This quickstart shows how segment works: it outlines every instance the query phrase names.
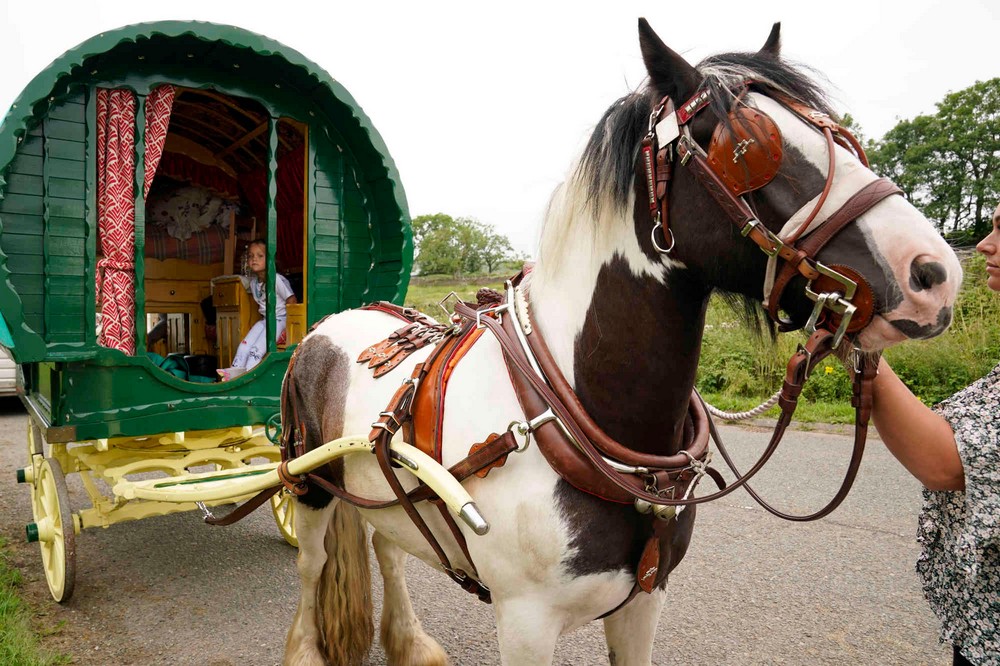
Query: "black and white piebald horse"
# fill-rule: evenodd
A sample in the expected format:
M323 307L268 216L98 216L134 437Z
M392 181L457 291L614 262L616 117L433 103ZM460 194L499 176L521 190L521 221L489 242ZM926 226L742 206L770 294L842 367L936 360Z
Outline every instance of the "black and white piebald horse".
M768 231L763 239L795 236L823 198L813 224L822 222L877 179L845 141L832 141L810 121L832 112L816 83L780 58L777 24L760 52L713 55L695 68L665 45L642 19L639 43L648 73L647 86L615 102L599 122L569 180L556 190L547 211L535 268L523 281L531 322L588 414L611 438L641 453L668 455L680 451L697 367L707 304L713 291L732 295L757 308L789 257L773 261L735 227L731 216L676 151L707 155L717 127L731 125L734 109L766 114L775 172L740 197ZM667 592L664 585L619 607L634 588L643 518L632 505L610 503L576 489L557 474L535 446L529 446L484 478L472 476L463 483L492 526L483 537L462 525L472 562L450 538L440 539L453 566L473 573L492 592L503 664L510 666L550 664L557 637L613 610L604 620L609 653L615 666L649 664L656 627ZM285 664L360 664L373 639L366 525L370 525L385 587L381 637L390 664L446 664L447 657L414 616L403 573L407 552L439 568L439 560L402 509L359 510L317 487L300 497L296 516L302 593L286 644ZM814 259L827 266L843 266L869 287L871 316L864 329L849 332L849 342L861 350L878 350L906 339L932 337L947 328L961 280L961 265L927 219L901 196L887 196L870 206L827 241ZM381 312L357 309L328 318L300 344L294 370L307 449L345 435L367 433L403 380L430 349L418 350L389 375L375 380L370 369L356 362L359 352L399 328L400 320ZM449 381L442 424L442 464L448 467L468 455L470 445L525 418L496 339L486 331L455 368ZM676 106L679 126L663 129L659 149L670 145L666 219L656 223L642 145L667 98ZM385 501L394 497L373 456L347 456L330 471L352 494ZM785 315L802 326L815 306L805 294L806 278L797 273L778 295ZM692 506L675 517L667 561L675 567L687 548L696 514ZM419 510L435 534L449 534L439 511L424 501ZM750 133L722 158L739 165L740 151L764 136ZM404 471L397 471L402 485L411 489L416 482Z

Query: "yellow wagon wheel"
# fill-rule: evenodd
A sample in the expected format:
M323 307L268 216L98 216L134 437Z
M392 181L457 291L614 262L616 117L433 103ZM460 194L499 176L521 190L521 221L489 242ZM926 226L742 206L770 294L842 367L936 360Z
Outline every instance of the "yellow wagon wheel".
M295 505L294 497L282 489L272 496L270 500L272 511L279 530L286 542L297 548L299 544L295 531L294 521Z
M72 596L75 579L75 527L70 505L64 474L58 461L48 457L40 464L34 483L32 497L34 522L27 527L28 541L38 541L40 545L44 572L52 596L58 602L65 602Z

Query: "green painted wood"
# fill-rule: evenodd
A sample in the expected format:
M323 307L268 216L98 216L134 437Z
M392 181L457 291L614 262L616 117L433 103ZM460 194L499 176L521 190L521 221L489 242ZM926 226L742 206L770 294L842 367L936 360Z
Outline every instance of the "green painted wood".
M77 258L82 258L84 249L84 238L76 238L58 237L50 235L45 242L45 248L48 255L59 260L64 257ZM79 291L82 287L79 276L75 280L75 286Z
M310 323L343 306L356 304L364 292L401 302L412 258L405 198L396 170L380 137L347 91L324 72L297 53L263 37L224 26L173 22L108 31L64 55L27 85L0 126L0 174L19 181L6 189L0 204L0 251L7 243L29 243L24 254L0 257L0 308L35 395L50 411L54 425L75 425L81 438L243 425L273 412L288 352L271 353L256 371L224 386L182 383L140 359L96 347L94 336L94 277L96 250L94 130L96 113L91 87L97 84L130 87L141 95L164 81L196 87L210 85L220 92L259 100L272 117L291 117L309 125L307 259ZM369 238L365 253L346 252L345 235ZM43 238L49 264L28 241L14 236ZM37 321L47 307L48 330ZM74 341L74 328L83 325L83 334ZM58 361L38 364L47 356Z
M41 256L43 250L44 240L41 234L4 234L3 252L9 256L14 255L32 255Z
M44 203L42 195L42 190L40 189L37 195L19 194L11 194L5 197L0 208L0 214L7 213L11 213L37 216L40 220L44 210Z
M29 283L32 276L36 276L41 285L41 277L44 273L44 264L40 253L37 255L19 255L7 254L7 266L11 273L10 279L16 287L22 282Z
M276 349L276 297L275 293L276 267L275 261L277 234L277 165L278 135L278 118L269 118L268 142L267 213L267 239L268 247L266 255L266 306L265 310L266 326L266 346L268 353L273 353Z
M45 339L50 351L54 352L52 344L62 348L65 343L77 342L81 347L86 340L87 311L94 308L93 302L86 299L86 283L93 280L86 269L86 183L87 159L86 90L80 89L51 107L43 122L45 155L44 174L44 190L46 202L45 231L46 280ZM68 266L71 274L66 274Z
M63 237L81 240L85 242L89 232L88 225L86 219L52 216L48 222L50 236L56 238Z
M52 119L86 124L86 103L85 99L79 98L77 99L65 100L62 104L56 105L50 108L47 113L47 116Z
M313 189L314 195L314 200L318 206L326 204L332 205L336 208L339 204L339 200L334 189L329 187L318 186ZM332 216L325 219L338 219L339 215L339 209L333 212ZM317 207L317 215L320 209Z
M84 143L86 136L86 130L85 125L81 122L71 122L60 120L50 114L46 116L45 131L45 136L60 139Z
M48 214L52 216L81 219L85 217L85 201L78 199L69 199L59 198L49 193L47 200Z
M85 151L87 156L84 182L85 188L86 213L82 221L82 236L85 240L84 269L82 277L85 309L84 324L84 350L97 350L96 313L96 266L97 208L96 204L97 184L97 157L96 146L97 124L96 95L91 87L87 87L82 90L85 103L85 118L88 130Z
M54 125L65 122L46 117L43 122L43 164L42 177L43 211L43 235L42 254L44 270L43 281L46 297L42 315L42 330L38 331L48 340L52 307L48 305L52 267L52 259L50 249L50 228L49 221L52 214L53 201L49 186L53 161L53 157L50 153L50 141L48 136ZM59 216L73 215L70 206L70 210L58 212Z
M139 95L136 100L135 121L136 132L134 148L135 177L134 184L134 242L135 328L135 348L138 355L146 349L146 324L144 267L145 227L144 157L145 153L145 109L146 97Z
M16 214L3 211L0 211L0 232L6 233L32 235L42 233L41 220L40 216ZM3 243L2 236L0 236L0 247Z
M101 437L130 436L176 431L211 429L263 423L279 409L280 386L291 351L276 352L265 357L252 376L245 375L229 382L210 384L197 384L181 380L158 369L146 357L128 357L111 349L107 359L98 358L91 361L52 364L45 399L53 405L52 416L53 425L73 425L76 429L75 438L81 440ZM88 391L66 390L72 386L88 386ZM36 392L42 394L41 386Z
M86 158L81 146L82 142L65 140L56 138L48 138L48 155L54 158L65 159L73 161L82 161Z
M77 179L83 179L86 175L86 166L84 162L55 158L51 158L47 161L46 168L49 172L50 177L56 178Z

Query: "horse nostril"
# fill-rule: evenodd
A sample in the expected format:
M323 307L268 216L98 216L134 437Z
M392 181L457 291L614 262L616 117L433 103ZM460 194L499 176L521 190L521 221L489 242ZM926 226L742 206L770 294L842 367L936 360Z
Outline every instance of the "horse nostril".
M929 261L922 264L918 259L914 259L911 263L910 287L916 292L930 289L937 285L944 283L947 279L947 271L941 263L936 261Z

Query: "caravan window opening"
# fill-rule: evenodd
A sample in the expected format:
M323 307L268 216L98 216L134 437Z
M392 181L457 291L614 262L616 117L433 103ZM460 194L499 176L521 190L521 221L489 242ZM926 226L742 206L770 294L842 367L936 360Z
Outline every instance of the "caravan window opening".
M258 237L267 239L266 293L271 300L290 288L298 303L303 301L307 134L305 125L289 117L274 118L260 102L210 89L174 86L165 136L155 137L156 127L146 128L150 98L160 86L150 86L149 95L137 95L135 170L136 209L135 214L135 340L138 354L153 351L149 335L146 313L174 312L177 316L175 328L185 333L166 338L167 353L214 357L218 367L230 367L238 350L231 337L245 338L257 321L264 321L263 354L284 348L285 310L277 317L271 301L261 314L260 299L239 299L231 293L215 295L215 283L228 275L243 275L242 287L247 290L254 279L242 262L249 243ZM159 155L151 180L144 172L147 152ZM225 340L220 340L219 310L226 325ZM275 273L288 281L275 290ZM150 181L144 197L141 182ZM150 137L159 145L146 145Z

